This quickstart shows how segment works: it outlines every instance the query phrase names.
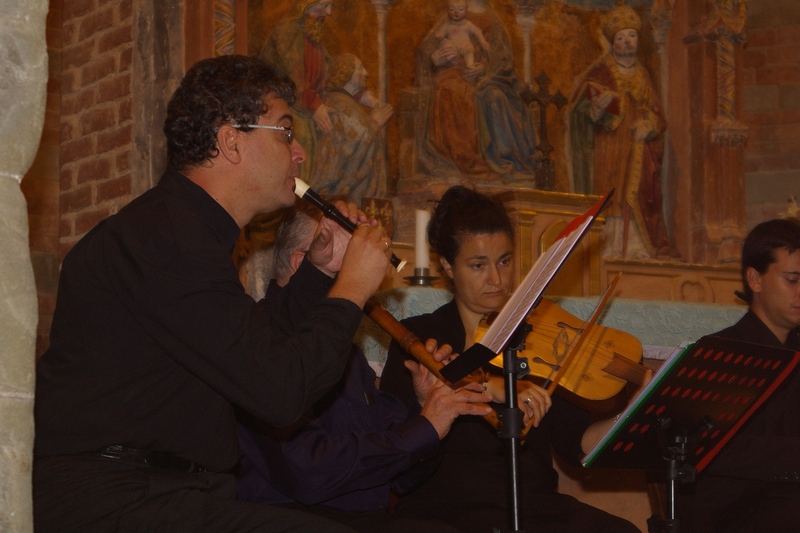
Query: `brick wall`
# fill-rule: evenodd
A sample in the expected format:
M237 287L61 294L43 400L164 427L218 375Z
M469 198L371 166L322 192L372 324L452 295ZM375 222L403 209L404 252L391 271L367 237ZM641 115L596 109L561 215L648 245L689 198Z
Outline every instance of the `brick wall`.
M751 227L760 221L774 217L787 210L787 198L793 194L800 202L800 23L749 28L743 63L743 120L751 129L745 154L747 225Z
M131 87L133 46L132 39L132 0L70 0L63 5L61 88L62 92L60 134L60 253L62 258L75 242L96 224L129 202L131 198L131 178L130 171L133 131Z
M128 203L131 198L132 103L131 99L132 33L132 0L50 0L47 22L47 42L49 58L48 92L44 127L40 147L33 164L20 185L28 203L31 257L36 280L39 308L39 322L37 332L37 358L49 345L49 333L55 304L60 261L75 242L98 222Z

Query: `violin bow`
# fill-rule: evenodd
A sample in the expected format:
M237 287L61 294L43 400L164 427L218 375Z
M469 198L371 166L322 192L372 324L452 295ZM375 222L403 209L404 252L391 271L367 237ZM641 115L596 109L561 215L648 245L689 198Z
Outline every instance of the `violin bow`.
M568 369L574 360L585 338L584 334L595 324L604 309L622 274L621 270L617 274L602 296L591 316L584 323L582 327L571 343L561 363L554 368L544 385L548 393L552 395L561 377Z

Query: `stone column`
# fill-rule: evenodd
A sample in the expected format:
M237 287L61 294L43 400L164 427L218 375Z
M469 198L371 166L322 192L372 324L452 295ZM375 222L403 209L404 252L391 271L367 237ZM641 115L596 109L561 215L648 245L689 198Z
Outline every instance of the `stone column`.
M0 337L2 344L0 367L0 480L0 531L32 532L31 475L34 428L33 421L35 342L38 315L36 293L28 243L28 227L26 203L20 188L21 179L31 165L38 147L43 127L48 73L45 28L48 0L0 0L0 98L0 185L0 282Z
M383 104L387 102L387 69L386 46L386 19L391 0L370 0L377 15L378 31L377 37L378 41L378 63L379 67L378 78L379 90L378 98L380 103Z
M518 4L517 21L520 27L523 39L523 78L526 85L530 87L532 79L532 64L531 41L531 31L535 21L534 13L535 7L528 5Z
M710 42L715 43L716 105L713 122L709 129L710 136L709 155L716 164L708 167L707 191L710 199L706 206L706 236L705 257L707 262L736 262L740 259L742 242L746 233L744 189L744 150L749 128L738 120L737 111L739 107L741 82L737 75L740 69L746 14L747 0L712 0L709 4L711 16L706 19L704 37Z
M682 132L682 139L673 138L673 144L680 153L676 160L684 162L678 185L678 204L676 208L676 235L682 243L681 253L689 262L710 264L719 263L734 263L739 261L743 239L746 233L744 189L744 149L748 133L747 126L740 122L743 42L745 38L746 0L678 0L675 22L684 38L669 43L679 61L670 63L670 81L672 105L670 109L670 128Z
M669 98L667 97L669 89L669 55L667 49L667 41L672 22L675 0L656 0L650 10L650 18L654 42L657 47L660 63L659 79L660 78L659 94L664 110L665 116L669 116ZM669 126L664 134L664 153L661 171L661 186L663 197L662 211L669 235L673 237L675 230L674 219L675 189L674 184L670 182L672 162L670 131Z
M134 0L132 5L133 21L133 47L131 92L133 116L133 139L131 165L131 198L136 197L154 186L167 166L166 153L166 139L163 133L167 102L178 85L184 74L184 13L183 0L162 0L155 2L148 0Z

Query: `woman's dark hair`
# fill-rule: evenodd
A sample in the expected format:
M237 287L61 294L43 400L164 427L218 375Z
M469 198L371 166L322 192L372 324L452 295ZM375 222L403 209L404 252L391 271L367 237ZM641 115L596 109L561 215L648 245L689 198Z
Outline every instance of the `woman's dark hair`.
M437 204L428 227L428 240L435 252L452 264L459 253L464 237L483 234L504 233L514 242L514 232L511 221L502 203L476 191L463 186L453 186L445 192Z
M189 69L168 104L164 130L166 136L169 166L174 170L181 171L188 167L195 166L218 155L216 132L221 125L228 123L244 126L257 123L259 117L269 111L263 99L270 93L292 105L295 99L295 83L273 65L256 58L238 55L230 55L201 60Z
M746 278L746 272L748 268L753 268L761 274L765 273L771 264L777 261L775 251L779 249L787 249L788 253L792 253L800 248L800 220L794 219L773 219L759 224L749 233L744 242L742 253L741 270L744 292L744 300L751 304L753 295Z

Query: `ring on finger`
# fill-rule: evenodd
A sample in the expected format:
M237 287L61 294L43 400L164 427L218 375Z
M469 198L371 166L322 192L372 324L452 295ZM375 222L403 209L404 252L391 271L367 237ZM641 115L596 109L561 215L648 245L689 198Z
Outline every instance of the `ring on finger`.
M390 241L386 238L384 237L382 240L386 248L385 251L389 251L391 247L391 245Z
M529 404L532 400L533 399L530 395L528 398L524 400L524 403Z

